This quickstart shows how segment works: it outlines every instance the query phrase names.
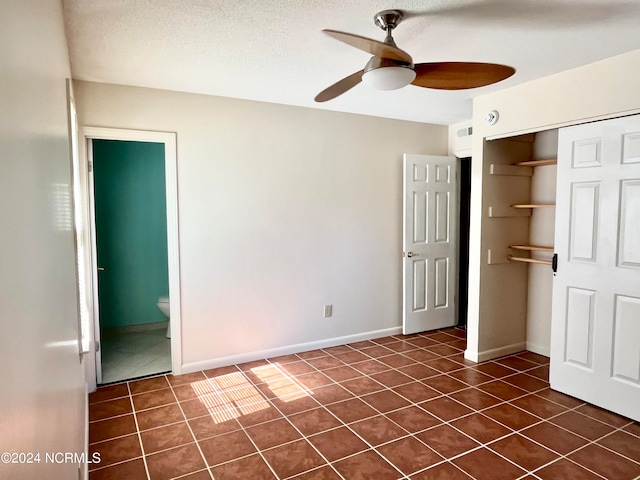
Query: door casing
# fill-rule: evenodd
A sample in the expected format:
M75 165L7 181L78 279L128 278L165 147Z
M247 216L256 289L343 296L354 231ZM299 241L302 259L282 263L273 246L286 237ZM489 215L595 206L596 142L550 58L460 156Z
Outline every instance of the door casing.
M178 222L177 149L176 134L171 132L162 132L96 127L82 127L79 145L80 149L82 189L84 197L83 202L85 222L84 240L91 248L85 251L86 274L85 285L90 286L90 291L85 293L89 299L93 342L88 357L86 378L90 391L94 391L101 379L97 376L98 368L96 354L96 342L100 340L98 309L97 257L96 253L94 213L91 209L92 202L90 197L92 188L90 180L89 164L92 156L91 143L93 139L164 143L165 165L168 267L170 306L172 373L176 375L180 374L182 369L181 334L181 310L179 240Z

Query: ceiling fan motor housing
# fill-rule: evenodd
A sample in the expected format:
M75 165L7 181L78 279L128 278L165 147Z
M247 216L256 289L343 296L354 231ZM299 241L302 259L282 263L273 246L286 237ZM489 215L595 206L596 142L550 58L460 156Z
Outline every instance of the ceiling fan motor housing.
M380 90L392 90L401 88L409 84L415 79L416 75L413 64L402 62L396 60L374 56L366 64L362 78L362 82L373 88Z
M371 87L380 90L392 90L401 88L409 84L415 79L416 75L413 64L393 59L376 56L374 56L368 62L363 70L362 82ZM399 23L403 17L401 10L385 10L377 13L374 17L374 23L386 32L385 43L397 48L396 44L392 37L392 31Z

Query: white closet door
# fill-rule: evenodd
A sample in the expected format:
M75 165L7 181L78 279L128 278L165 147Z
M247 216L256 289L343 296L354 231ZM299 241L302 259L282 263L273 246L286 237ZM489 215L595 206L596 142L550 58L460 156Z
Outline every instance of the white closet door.
M640 420L640 115L560 129L559 138L555 249L558 254L558 270L554 278L553 297L550 382L552 388L636 420Z
M403 247L404 251L403 272L403 334L409 334L451 326L456 324L456 305L458 238L458 184L457 161L456 157L447 157L404 154L404 210Z

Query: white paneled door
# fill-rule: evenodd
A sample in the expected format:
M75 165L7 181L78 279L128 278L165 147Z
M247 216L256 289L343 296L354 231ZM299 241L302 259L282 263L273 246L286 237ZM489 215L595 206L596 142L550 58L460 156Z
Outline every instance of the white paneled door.
M560 129L559 140L555 246L558 256L558 270L554 279L553 300L550 381L552 388L628 417L640 421L640 115Z
M404 206L403 253L403 333L408 334L450 326L456 323L457 254L458 184L457 158L447 157L404 154Z

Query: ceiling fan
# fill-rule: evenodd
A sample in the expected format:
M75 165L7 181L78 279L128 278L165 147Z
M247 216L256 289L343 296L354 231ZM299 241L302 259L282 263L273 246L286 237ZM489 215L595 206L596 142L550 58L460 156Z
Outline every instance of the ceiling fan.
M467 62L436 62L415 64L408 53L398 48L392 37L392 30L402 21L403 13L399 10L384 10L374 15L374 23L387 33L384 42L349 33L326 29L322 31L333 38L373 55L364 68L340 80L319 93L314 100L318 102L326 102L344 93L361 82L380 90L389 90L398 89L410 84L426 88L446 90L455 90L475 88L492 84L504 80L515 73L515 69L509 66L489 63Z

